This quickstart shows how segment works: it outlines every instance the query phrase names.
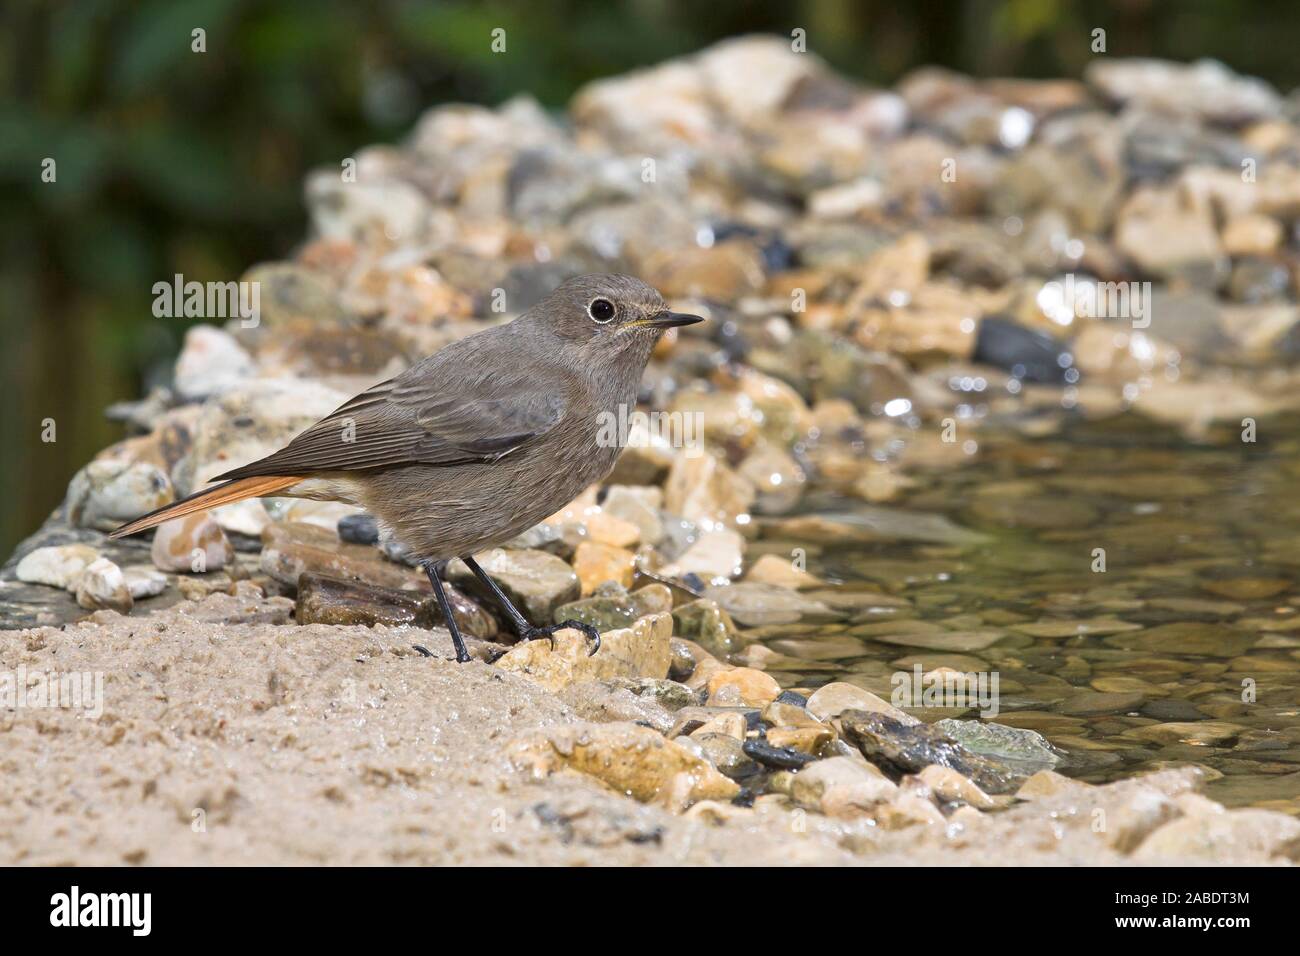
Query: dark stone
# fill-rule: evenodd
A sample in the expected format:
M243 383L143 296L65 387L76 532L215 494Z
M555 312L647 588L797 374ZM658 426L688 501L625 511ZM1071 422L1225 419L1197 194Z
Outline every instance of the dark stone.
M809 699L805 696L789 690L781 692L775 700L777 703L788 704L805 708Z
M977 362L988 364L1008 372L1017 378L1033 383L1066 385L1066 372L1072 365L1072 358L1065 344L1044 333L1026 328L1007 318L996 316L986 316L980 322L977 334L973 359Z
M681 579L684 585L694 591L698 592L702 592L707 586L706 582L694 572L687 572Z
M764 269L769 273L785 271L791 269L795 266L795 252L791 245L778 235L771 238L762 245L761 252Z
M347 515L339 520L337 530L340 540L351 543L366 545L377 545L379 538L379 531L377 521L374 516L367 514Z
M775 747L759 739L747 739L743 745L743 752L754 760L767 766L785 770L796 770L816 761L817 757L787 748Z

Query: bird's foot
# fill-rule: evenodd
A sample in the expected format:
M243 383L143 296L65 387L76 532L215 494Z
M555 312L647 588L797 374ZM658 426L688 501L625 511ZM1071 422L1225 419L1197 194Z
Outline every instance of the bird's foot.
M594 655L601 646L600 632L592 625L572 620L568 620L560 623L544 627L529 627L520 636L521 641L530 641L540 639L548 639L553 649L555 645L554 638L555 633L562 630L571 628L583 632L590 646L589 656Z

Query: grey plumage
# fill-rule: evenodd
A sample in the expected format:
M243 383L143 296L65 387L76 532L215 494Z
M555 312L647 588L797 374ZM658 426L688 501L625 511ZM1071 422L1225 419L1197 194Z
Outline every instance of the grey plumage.
M631 412L641 374L663 329L694 317L672 317L658 292L634 277L596 274L568 280L536 307L507 324L488 329L453 343L394 378L360 394L270 456L219 477L226 480L271 476L302 476L302 481L276 494L349 501L367 509L417 558L435 561L469 554L506 541L562 507L612 469L620 450L615 443L598 441L603 414L618 417L620 406ZM617 308L609 321L595 321L589 311L594 300L604 298Z

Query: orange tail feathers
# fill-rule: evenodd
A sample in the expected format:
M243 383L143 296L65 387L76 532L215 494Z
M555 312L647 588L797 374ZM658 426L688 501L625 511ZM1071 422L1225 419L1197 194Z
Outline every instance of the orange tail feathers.
M200 511L249 498L270 495L302 481L302 476L256 476L227 481L213 488L198 492L183 499L163 507L123 525L110 533L109 538L119 538L152 528L164 522Z

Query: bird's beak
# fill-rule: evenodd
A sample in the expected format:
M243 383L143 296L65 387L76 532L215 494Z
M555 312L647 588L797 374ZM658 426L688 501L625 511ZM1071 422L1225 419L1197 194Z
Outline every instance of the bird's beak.
M634 322L629 324L639 327L646 327L664 330L677 327L692 325L704 321L702 317L692 314L678 313L666 311Z

